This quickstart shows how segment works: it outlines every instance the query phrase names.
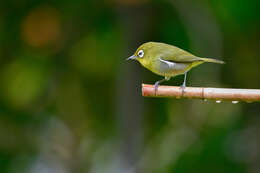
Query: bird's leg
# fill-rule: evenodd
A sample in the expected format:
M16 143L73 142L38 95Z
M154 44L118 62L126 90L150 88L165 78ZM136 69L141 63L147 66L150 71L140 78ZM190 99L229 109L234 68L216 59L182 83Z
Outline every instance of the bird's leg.
M187 72L185 72L184 76L184 80L182 86L181 84L182 94L184 93L184 90L186 86L186 80Z
M167 80L169 80L166 76L165 78L156 82L155 82L154 86L154 90L155 96L158 89L159 84Z

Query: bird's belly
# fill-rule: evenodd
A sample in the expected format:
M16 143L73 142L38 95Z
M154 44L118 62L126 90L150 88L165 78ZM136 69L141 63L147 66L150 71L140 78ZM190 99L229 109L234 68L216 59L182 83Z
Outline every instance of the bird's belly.
M164 63L160 63L158 67L160 68L154 68L157 69L153 72L155 73L162 76L176 76L182 74L183 74L189 70L190 63L174 63L174 65L170 67L170 66Z

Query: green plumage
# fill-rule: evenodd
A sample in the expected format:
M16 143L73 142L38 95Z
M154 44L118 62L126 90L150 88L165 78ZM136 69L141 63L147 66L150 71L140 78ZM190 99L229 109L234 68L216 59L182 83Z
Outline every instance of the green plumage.
M163 43L153 42L149 42L142 44L136 51L134 55L128 58L129 59L134 59L140 62L140 64L154 73L165 77L164 81L165 80L169 80L172 76L173 77L184 73L186 78L186 73L192 68L201 64L205 62L216 63L223 64L224 62L219 60L207 58L204 58L198 57L190 53L175 46ZM163 81L157 81L157 86L158 84ZM185 82L184 80L184 84L185 86Z

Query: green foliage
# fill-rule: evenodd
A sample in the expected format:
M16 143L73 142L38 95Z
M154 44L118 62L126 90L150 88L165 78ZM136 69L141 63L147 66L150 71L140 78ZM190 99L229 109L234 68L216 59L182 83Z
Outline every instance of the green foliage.
M258 0L216 0L210 1L166 0L128 0L96 1L92 0L34 1L2 0L0 4L0 167L0 173L43 172L158 172L175 172L179 173L190 172L239 172L259 172L259 133L260 115L259 103L250 104L244 103L233 104L229 103L218 104L209 101L152 99L142 98L140 89L141 83L155 83L160 77L142 69L139 64L125 61L140 44L149 41L157 41L175 45L197 55L224 60L226 64L222 66L203 65L189 72L187 85L244 88L260 88L259 72L260 62L259 40L260 26ZM165 84L181 85L182 80L180 76Z

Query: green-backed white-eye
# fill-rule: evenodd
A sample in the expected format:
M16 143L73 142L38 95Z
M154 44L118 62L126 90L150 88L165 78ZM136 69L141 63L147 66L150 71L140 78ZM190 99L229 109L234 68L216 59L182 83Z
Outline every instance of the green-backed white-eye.
M224 61L216 60L217 59L204 58L198 57L192 54L177 47L168 44L155 42L148 42L141 45L131 57L127 58L127 60L133 59L139 61L141 65L158 75L166 77L164 79L160 80L155 83L155 95L157 90L160 83L168 80L172 77L179 75L184 74L184 81L182 85L182 91L183 93L186 85L186 75L188 71L192 68L201 64L205 62L224 64Z

